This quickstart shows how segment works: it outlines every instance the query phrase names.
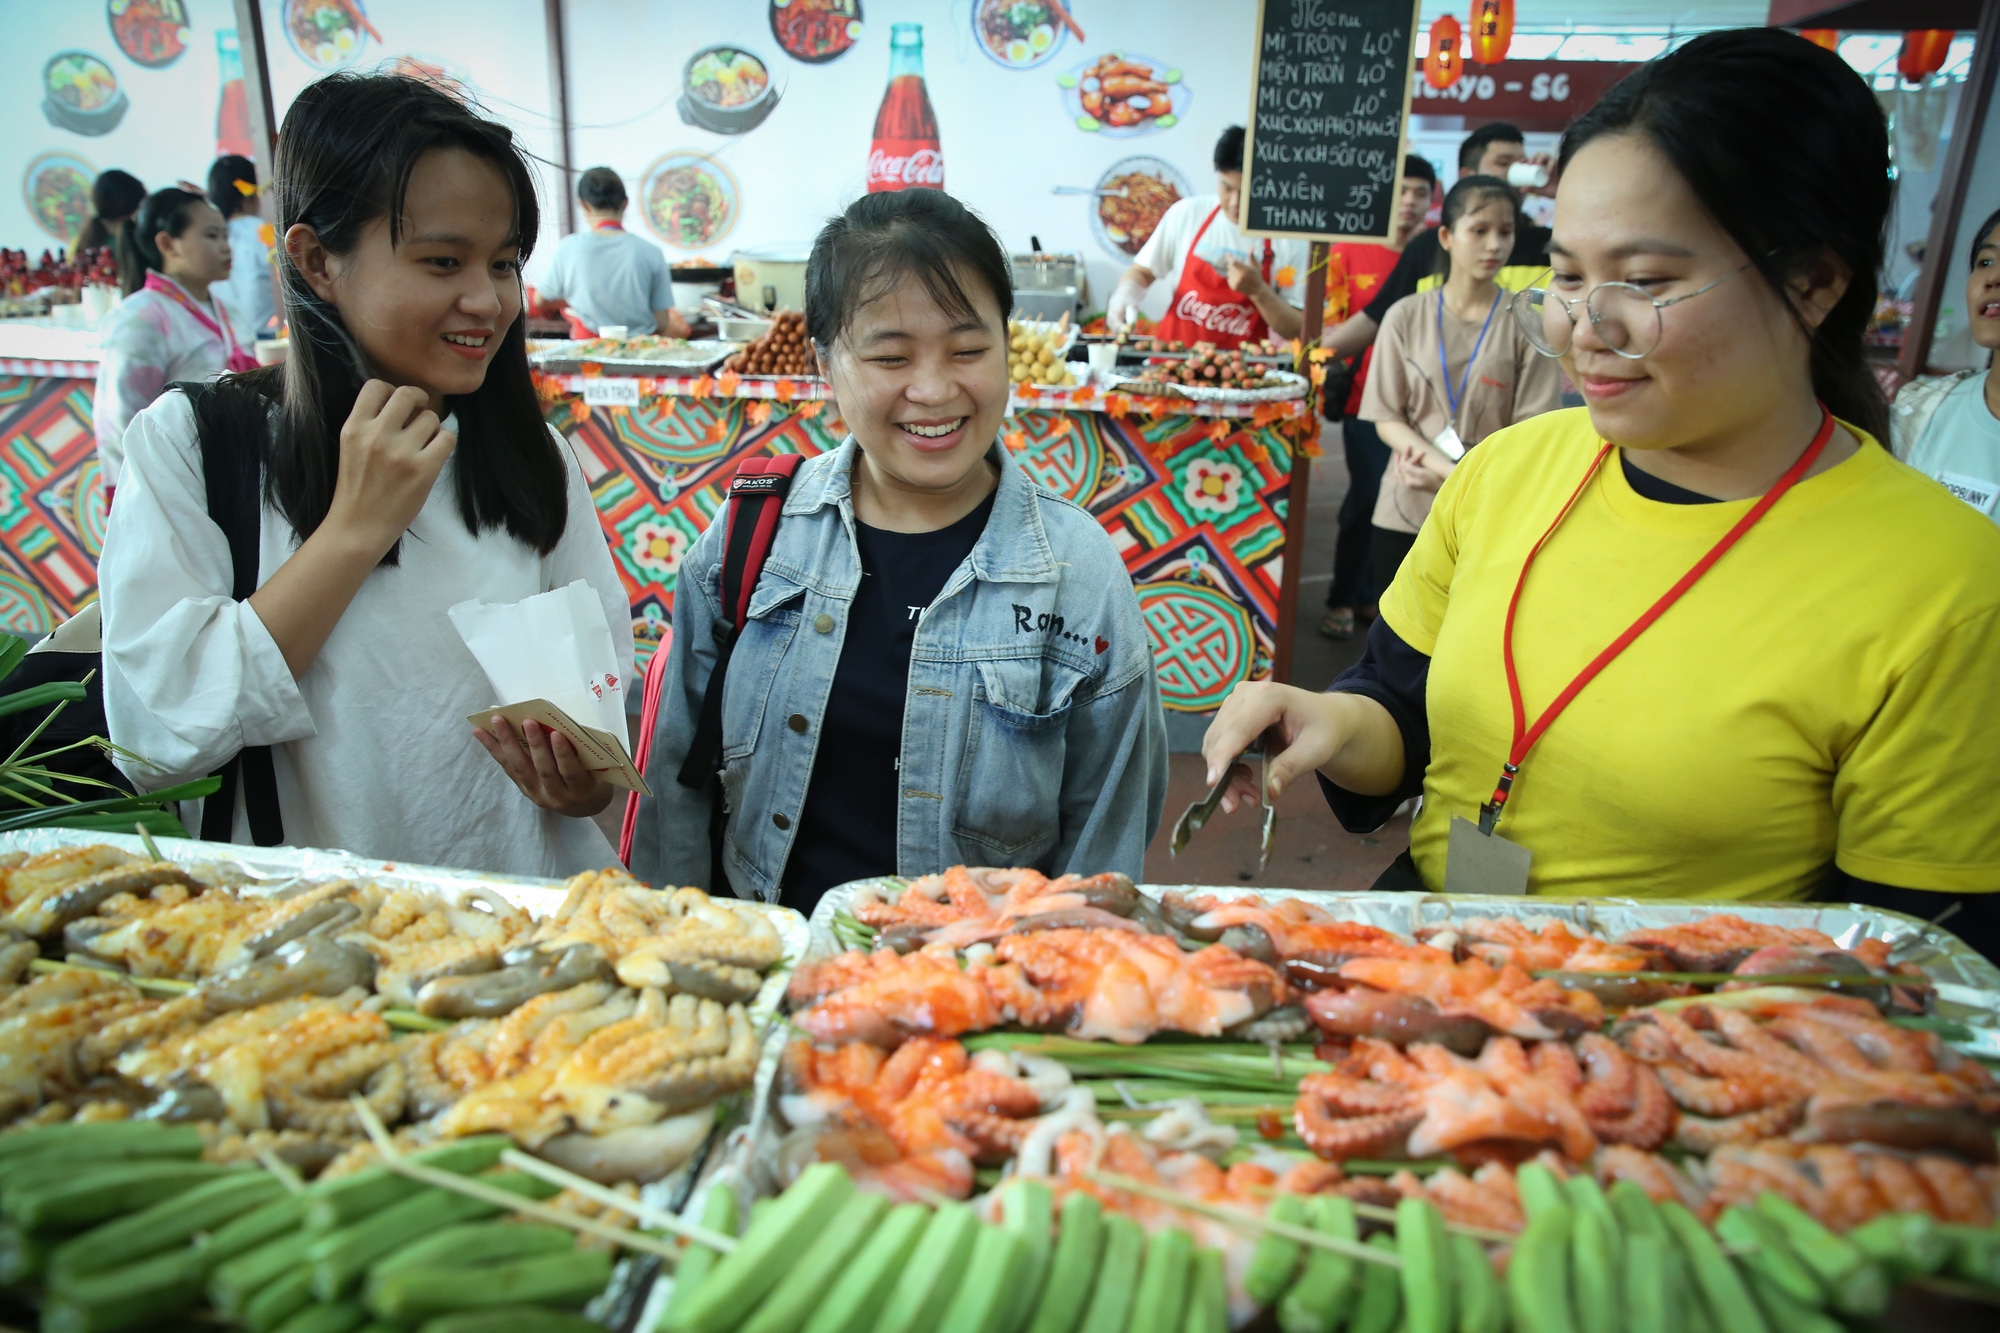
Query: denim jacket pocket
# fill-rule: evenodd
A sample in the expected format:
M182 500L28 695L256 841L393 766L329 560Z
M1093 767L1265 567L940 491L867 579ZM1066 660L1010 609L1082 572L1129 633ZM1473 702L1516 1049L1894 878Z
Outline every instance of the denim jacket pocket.
M802 616L805 588L768 572L759 580L732 654L723 704L723 758L726 762L747 756L755 750L772 689Z
M1028 863L1054 846L1060 834L1060 798L1072 697L1086 677L1052 660L978 661L965 749L960 766L953 836L993 849L1010 864Z

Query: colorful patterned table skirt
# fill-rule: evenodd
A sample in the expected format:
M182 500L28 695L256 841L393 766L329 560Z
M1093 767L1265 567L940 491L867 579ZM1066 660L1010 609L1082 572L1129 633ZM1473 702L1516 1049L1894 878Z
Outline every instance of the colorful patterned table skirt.
M105 509L93 431L94 379L0 373L0 631L38 638L96 597L96 564L104 533Z
M1270 675L1278 636L1291 473L1303 418L1298 404L1269 405L1246 414L1194 414L1151 400L1116 397L1086 409L1049 398L1018 402L1002 438L1034 480L1095 513L1123 554L1154 641L1162 699L1171 711L1212 711L1236 682ZM549 377L543 384L548 418L575 443L632 606L641 670L669 624L678 564L721 507L726 483L744 457L792 452L814 455L837 446L842 436L832 403L810 397L731 396L644 392L637 407L586 407L573 377ZM0 630L38 637L92 599L106 515L90 417L94 380L0 375Z
M1296 401L1216 415L1194 415L1188 406L1116 395L1086 408L1017 402L1001 438L1034 480L1096 514L1124 557L1154 641L1162 698L1168 709L1190 713L1214 710L1236 682L1270 676L1278 637L1289 495L1297 432L1313 439L1312 422ZM680 562L723 505L726 485L743 457L794 452L812 456L838 446L843 436L830 402L807 398L746 397L653 392L666 381L647 380L637 407L587 407L579 377L548 376L542 384L548 419L575 443L630 596L642 664L671 622L672 597Z

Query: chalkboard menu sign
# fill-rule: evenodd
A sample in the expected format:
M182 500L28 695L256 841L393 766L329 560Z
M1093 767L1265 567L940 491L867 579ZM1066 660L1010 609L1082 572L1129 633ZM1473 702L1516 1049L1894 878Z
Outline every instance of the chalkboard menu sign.
M1420 0L1260 0L1251 111L1245 150L1242 229L1251 234L1327 239L1388 240L1409 111L1413 41Z

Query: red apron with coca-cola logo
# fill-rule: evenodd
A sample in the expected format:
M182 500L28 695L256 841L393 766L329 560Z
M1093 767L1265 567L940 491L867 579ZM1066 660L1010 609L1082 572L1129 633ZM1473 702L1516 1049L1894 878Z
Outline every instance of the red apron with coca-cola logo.
M1269 328L1251 298L1233 290L1223 275L1194 252L1220 210L1219 204L1206 218L1189 245L1180 280L1168 310L1156 326L1154 337L1188 343L1207 342L1225 350L1266 338ZM1265 281L1271 279L1272 247L1266 239L1260 267Z

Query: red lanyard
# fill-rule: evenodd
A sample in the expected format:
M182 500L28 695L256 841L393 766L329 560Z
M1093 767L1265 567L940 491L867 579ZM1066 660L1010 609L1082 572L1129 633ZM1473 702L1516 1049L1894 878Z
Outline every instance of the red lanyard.
M624 229L621 221L604 220L595 222L592 227L596 230L601 230L608 229L617 230L622 232Z
M1491 835L1525 757L1548 728L1585 687L1699 581L1812 467L1833 435L1834 420L1822 404L1822 423L1806 450L1743 517L1661 597L1580 672L1529 726L1513 650L1514 624L1525 583L1535 559L1592 480L1614 445L1604 443L1580 484L1526 558L1508 607L1503 630L1503 659L1512 712L1512 739L1508 757L1489 803L1480 808L1480 829Z

